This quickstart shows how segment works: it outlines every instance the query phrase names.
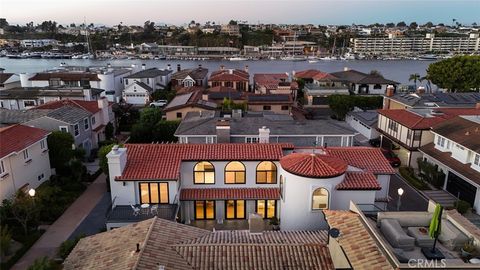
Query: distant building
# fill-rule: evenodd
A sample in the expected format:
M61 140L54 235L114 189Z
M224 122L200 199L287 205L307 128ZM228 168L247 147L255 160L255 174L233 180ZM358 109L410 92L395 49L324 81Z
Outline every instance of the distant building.
M217 109L217 104L203 99L201 91L196 91L188 93L177 95L167 104L163 110L166 115L166 120L178 120L182 119L186 116L188 112L197 111L213 111Z
M292 107L294 103L293 98L291 94L248 94L246 98L247 107L248 111L257 112L264 112L264 111L277 113L280 114L290 114L292 111Z
M237 24L225 24L221 26L221 29L219 33L228 35L241 37L240 28L241 27Z
M281 73L277 74L255 74L253 78L254 87L255 93L262 94L289 94L293 96L291 97L296 97L297 89L298 91L298 86L297 82L291 82L288 74Z
M181 143L257 143L261 141L273 143L291 143L297 146L352 146L354 137L356 132L350 128L335 121L321 120L311 120L297 121L288 115L265 112L256 113L252 112L245 112L234 110L232 114L224 115L217 111L203 112L189 112L176 130L175 135Z
M0 91L5 90L7 90L12 88L21 87L20 78L17 74L11 73L4 73L3 70L0 70Z
M124 77L124 84L126 89L131 85L136 82L141 82L152 88L154 92L158 90L164 90L166 86L170 83L172 71L171 68L163 69L152 68L146 69L145 65L142 65L142 70L139 71L128 76Z
M391 85L395 88L400 83L390 80L386 79L380 74L368 74L358 71L346 68L344 71L329 73L349 85L349 89L351 93L361 95L367 94L378 95L384 95L386 92L387 86Z
M21 43L21 47L28 48L36 48L48 46L54 46L58 45L58 41L53 39L23 39L25 40L21 40L20 45Z
M13 125L6 127L0 128L0 139L2 147L0 149L0 201L12 198L17 191L28 192L29 189L34 189L50 178L51 172L47 141L48 131L32 127L20 125Z

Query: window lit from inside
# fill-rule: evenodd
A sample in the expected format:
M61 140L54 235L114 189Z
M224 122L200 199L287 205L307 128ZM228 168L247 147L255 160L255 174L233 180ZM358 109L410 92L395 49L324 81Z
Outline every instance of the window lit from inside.
M314 190L312 197L312 210L315 210L328 209L329 195L328 190L324 188L316 188L318 189Z
M140 183L140 202L143 204L147 203L150 204L167 204L169 203L168 192L168 183Z
M214 219L215 217L215 201L195 201L195 219L199 220L208 219Z
M194 168L194 183L197 184L214 184L215 182L215 171L214 167L212 163L206 161L202 161L197 163Z
M256 172L256 183L259 184L275 184L277 181L277 168L275 164L273 162L269 161L263 161L258 164Z
M244 184L245 182L245 168L244 164L238 161L232 161L227 164L225 168L225 183L228 184Z
M244 219L246 215L246 205L244 200L227 200L226 202L225 200L226 218L229 219Z
M256 207L256 211L258 214L264 218L272 218L276 216L276 200L257 200Z

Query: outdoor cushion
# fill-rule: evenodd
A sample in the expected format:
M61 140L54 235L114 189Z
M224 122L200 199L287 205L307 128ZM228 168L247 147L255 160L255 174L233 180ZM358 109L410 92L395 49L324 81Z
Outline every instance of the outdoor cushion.
M445 247L451 250L456 250L461 248L468 241L468 237L457 228L450 221L443 219L442 218L441 231L441 232L438 239Z
M384 236L388 241L394 248L400 248L406 250L412 250L415 245L415 238L409 236L405 233L397 220L393 219L382 219L381 222L380 229Z
M398 221L401 227L428 227L430 223L432 217L432 213L424 212L401 211L403 212L379 212L377 218L378 226L382 219L394 219Z
M429 236L428 232L428 228L424 227L408 227L407 231L408 235L414 237L415 239L416 245L420 247L432 247L434 242L434 239ZM421 231L423 230L424 232Z

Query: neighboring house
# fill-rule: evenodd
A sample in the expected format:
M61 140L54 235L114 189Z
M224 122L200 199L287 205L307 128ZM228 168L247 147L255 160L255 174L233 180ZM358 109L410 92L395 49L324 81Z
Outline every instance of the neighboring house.
M21 86L20 81L20 77L17 75L13 73L4 73L3 70L0 70L0 91L7 90L12 88L16 88Z
M21 87L50 87L54 88L59 87L67 87L94 88L99 88L100 80L98 74L83 71L73 72L62 70L55 71L32 74L28 74L24 73L20 74L21 82Z
M198 228L159 218L155 218L81 239L66 259L63 265L65 270L85 270L93 268L100 269L132 269L133 264L137 270L166 269L194 269L198 270L217 269L266 269L273 270L296 269L300 270L317 269L333 269L334 265L332 259L335 253L330 254L327 243L327 232L322 230L313 232L298 231L290 232L268 231L231 231L214 231Z
M304 106L324 107L328 107L328 96L336 94L345 95L350 95L348 84L342 80L332 75L327 73L317 72L312 78L312 83L305 83L303 91L306 104Z
M184 118L188 112L203 111L213 111L217 109L217 104L203 99L201 91L192 92L175 96L165 107L163 111L165 112L166 116L166 120L180 120Z
M378 138L380 135L376 128L377 128L378 116L378 112L375 110L367 110L365 111L357 108L352 111L347 113L345 120L346 123L351 127L362 135L368 140Z
M105 97L95 101L87 101L69 100L65 100L47 103L39 106L30 111L42 111L50 109L56 109L60 108L64 106L72 106L83 109L85 111L91 114L90 120L91 126L90 130L91 134L92 148L99 148L99 142L106 140L105 131L106 126L110 123L115 127L115 117L113 112L112 107L114 103L110 102ZM86 126L85 119L83 125Z
M56 101L66 99L78 100L93 101L100 99L104 90L95 88L67 87L61 87L57 88L53 87L31 87L27 88L14 88L7 90L2 90L0 94L0 107L5 109L18 110L30 109L37 106L53 101Z
M363 94L384 95L387 89L387 86L391 85L395 88L400 83L390 80L386 79L380 74L376 73L372 73L368 74L358 71L345 68L345 71L330 73L330 74L341 80L345 83L348 84L350 92L361 95Z
M220 33L232 36L236 36L241 37L240 28L241 27L237 24L223 24L225 25L221 25Z
M477 212L480 211L480 116L461 116L453 118L435 126L431 131L434 137L432 143L422 146L420 149L424 159L436 165L445 175L443 189L462 200L467 201Z
M123 91L123 99L125 103L139 106L144 106L148 104L151 100L152 95L154 91L153 90L150 86L142 82L137 81L133 81L135 82L129 84Z
M51 131L60 131L70 133L74 139L75 146L83 148L87 157L90 155L90 151L94 148L92 140L91 123L91 118L92 114L80 108L69 105L67 105L50 111L45 115L22 124Z
M314 77L318 76L322 76L327 73L325 73L318 70L312 69L308 69L310 70L297 71L293 71L292 74L294 79L297 80L302 80L306 83L313 83Z
M51 172L47 141L48 131L22 125L14 125L6 127L0 128L0 140L1 144L0 151L0 201L7 199L12 198L16 192L20 190L26 192L30 189L34 189L50 178Z
M222 65L220 70L212 72L208 81L208 86L211 87L221 86L230 87L236 90L240 91L244 91L249 92L249 80L248 65L245 70L233 69L225 69L223 65Z
M251 94L246 96L247 104L249 111L258 112L268 111L280 114L289 114L291 113L294 102L291 94Z
M152 68L146 69L144 64L142 66L142 70L125 77L124 76L124 81L125 89L136 82L141 82L150 87L154 92L158 90L164 90L171 81L171 77L172 69L164 69Z
M208 69L204 68L200 65L196 68L180 70L173 74L171 80L172 84L172 88L177 90L184 87L190 87L194 86L206 88L208 79Z
M459 115L480 115L480 109L476 109L472 108L468 109L439 108L435 109L414 109L378 110L379 115L378 122L378 131L380 132L381 144L384 147L393 149L400 159L404 166L418 167L417 159L423 155L419 152L419 148L432 142L434 137L430 130L434 126L446 120Z
M107 220L107 228L118 227L146 218L149 214L133 216L130 205L151 204L158 205L158 216L175 221L178 215L180 222L200 227L228 223L246 226L245 221L251 213L257 213L263 218L268 219L276 217L281 221L280 228L285 231L294 230L315 230L328 228L322 211L328 209L349 209L350 200L360 204L374 205L377 201L384 201L388 196L390 175L395 173L379 149L364 147L295 148L292 144L247 143L236 144L127 144L122 148L116 147L107 155L109 168L112 204L112 209Z
M454 93L434 92L436 93L402 93L391 95L384 96L384 109L400 109L417 108L419 109L424 108L475 108L477 105L480 110L480 93L476 92Z
M326 146L330 147L341 146L352 146L355 132L347 126L341 125L338 121L320 120L314 120L296 121L291 116L280 114L243 112L240 110L234 110L232 115L221 115L220 111L212 112L189 112L180 124L175 133L175 135L180 143L256 143L260 142L281 143L290 143L296 146Z
M298 89L298 85L297 82L293 82L289 81L289 75L284 73L280 73L278 74L254 74L253 83L254 81L254 87L255 93L260 94L289 94L293 96L291 97L296 97L296 93Z

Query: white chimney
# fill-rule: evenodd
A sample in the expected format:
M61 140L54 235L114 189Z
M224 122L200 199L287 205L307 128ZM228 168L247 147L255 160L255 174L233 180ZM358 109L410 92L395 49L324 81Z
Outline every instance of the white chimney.
M351 69L348 67L344 67L344 71L349 71Z
M259 143L269 143L270 131L266 126L263 126L263 127L259 129Z
M233 69L230 69L228 70L229 74L233 74Z
M113 146L111 151L107 154L109 173L109 177L112 182L116 177L121 176L126 165L127 159L127 148L121 148L120 149L118 145L114 145L116 146Z
M142 70L145 70L146 69L146 65L144 64L142 64Z

